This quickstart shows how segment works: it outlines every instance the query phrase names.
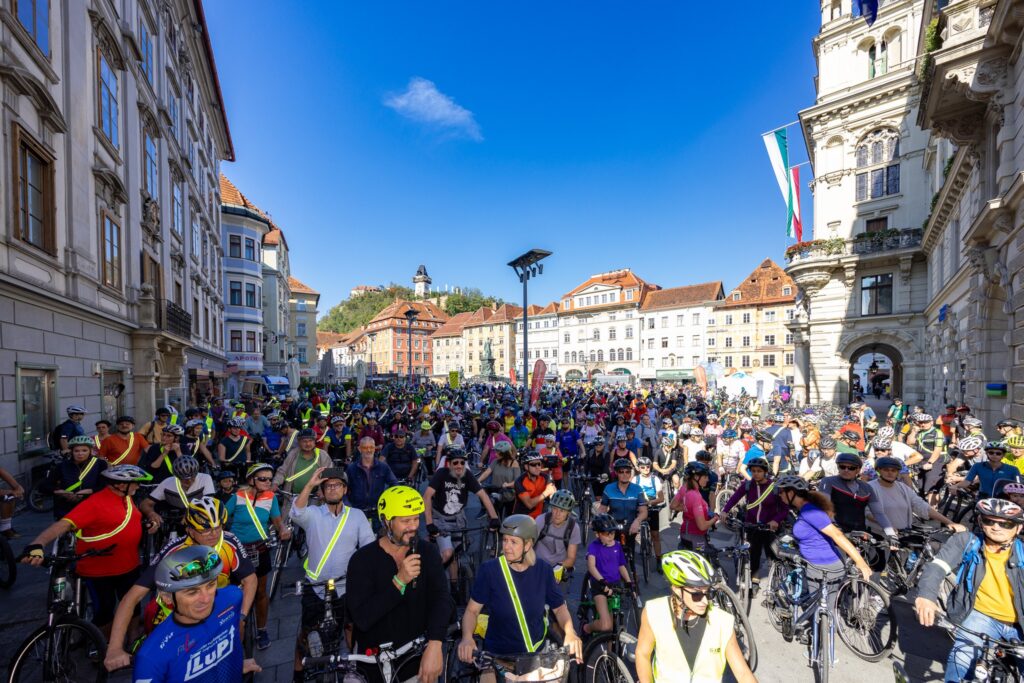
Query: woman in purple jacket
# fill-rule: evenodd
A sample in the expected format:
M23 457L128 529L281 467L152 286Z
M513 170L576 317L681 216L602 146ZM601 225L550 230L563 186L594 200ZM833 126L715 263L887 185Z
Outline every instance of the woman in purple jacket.
M750 529L747 533L747 540L750 544L752 592L756 593L759 587L759 573L763 552L767 552L778 528L788 515L788 507L781 501L769 476L770 466L766 458L756 457L745 465L752 478L743 482L732 495L722 509L721 513L724 517L742 499L745 504L744 523L754 525L767 525L769 529Z

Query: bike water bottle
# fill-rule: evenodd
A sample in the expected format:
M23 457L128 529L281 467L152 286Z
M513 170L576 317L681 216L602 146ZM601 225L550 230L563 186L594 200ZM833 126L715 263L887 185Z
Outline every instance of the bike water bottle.
M307 636L307 644L310 657L321 657L323 654L323 646L321 638L317 631L312 631Z
M912 569L916 562L919 556L916 551L912 551L909 556L906 562L905 568L908 573Z

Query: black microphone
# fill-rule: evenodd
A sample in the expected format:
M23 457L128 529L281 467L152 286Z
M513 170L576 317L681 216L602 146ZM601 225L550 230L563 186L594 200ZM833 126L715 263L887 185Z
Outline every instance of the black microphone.
M413 554L419 554L418 549L420 538L417 533L416 539L414 543L412 548ZM409 585L413 589L415 589L417 584L417 578L413 578ZM422 557L421 559L421 572L422 570Z

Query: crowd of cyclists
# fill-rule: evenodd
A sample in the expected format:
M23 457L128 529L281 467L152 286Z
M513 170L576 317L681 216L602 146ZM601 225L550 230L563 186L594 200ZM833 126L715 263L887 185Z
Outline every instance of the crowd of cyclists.
M563 681L573 659L583 680L719 681L727 668L738 681L754 681L748 642L737 638L743 606L718 599L724 570L711 532L742 532L749 549L749 579L727 577L735 587L777 609L781 591L768 566L786 561L780 547L793 549L812 587L851 579L872 582L894 598L912 588L921 625L954 624L945 680L969 680L994 664L989 641L1010 642L1024 638L1024 508L1024 431L1013 419L986 426L965 406L948 405L939 419L896 398L883 416L864 403L802 407L763 414L761 403L685 387L642 389L553 385L526 408L511 385L470 385L459 389L392 383L362 394L340 387L309 388L299 398L160 409L138 429L132 416L96 422L96 434L85 434L83 407L71 405L53 440L62 458L40 489L53 497L53 523L24 546L21 562L38 566L69 549L81 557L74 570L88 589L89 616L108 642L106 652L83 653L99 672L133 667L136 681L229 681L260 671L259 652L272 645L267 625L279 574L286 567L302 567L301 620L295 638L294 681L331 680L341 672L371 681L509 678L542 670ZM636 584L648 561L667 586L663 596L643 604ZM893 576L918 561L922 549L907 546L912 533L935 545L910 587ZM598 650L604 634L632 629L629 652ZM580 611L570 612L565 589L580 572ZM660 532L668 522L678 523L677 549L665 548ZM470 515L470 495L479 500L480 516Z

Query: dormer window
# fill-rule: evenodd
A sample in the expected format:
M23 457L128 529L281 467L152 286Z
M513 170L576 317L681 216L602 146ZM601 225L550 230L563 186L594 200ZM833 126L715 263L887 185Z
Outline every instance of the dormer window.
M737 301L741 300L741 293L739 292L734 292L732 296L733 300L733 301Z

